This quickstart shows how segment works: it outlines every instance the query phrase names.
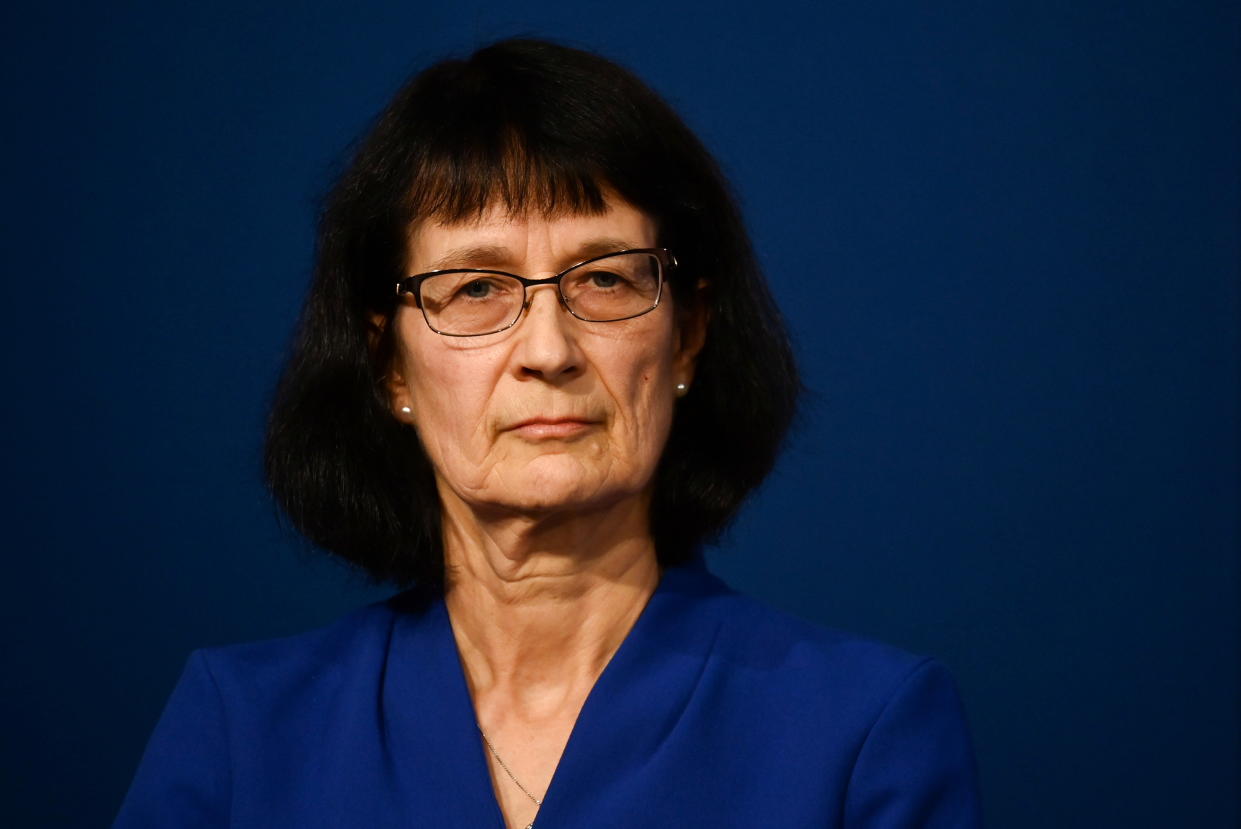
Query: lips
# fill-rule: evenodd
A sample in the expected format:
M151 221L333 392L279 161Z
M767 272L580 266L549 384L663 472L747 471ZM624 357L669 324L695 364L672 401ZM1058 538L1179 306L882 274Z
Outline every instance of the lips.
M535 417L524 420L506 429L526 439L562 439L576 436L597 425L599 421L575 417Z

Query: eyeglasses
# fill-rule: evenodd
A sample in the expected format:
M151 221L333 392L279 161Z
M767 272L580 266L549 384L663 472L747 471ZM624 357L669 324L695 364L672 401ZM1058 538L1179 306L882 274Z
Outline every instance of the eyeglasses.
M659 307L666 270L676 266L676 259L668 250L661 248L643 248L609 253L580 262L554 276L543 279L532 279L501 271L482 269L456 269L440 270L408 276L396 282L397 296L412 295L430 329L441 335L459 337L478 336L500 332L515 325L528 305L527 288L543 285L556 285L562 305L575 317L586 322L614 322L641 316Z

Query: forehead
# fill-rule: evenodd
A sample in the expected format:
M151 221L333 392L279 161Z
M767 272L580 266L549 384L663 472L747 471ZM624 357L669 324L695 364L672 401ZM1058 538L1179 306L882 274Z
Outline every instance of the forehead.
M478 218L451 222L430 219L414 224L409 235L409 265L414 270L431 270L463 264L520 265L533 258L571 259L580 254L590 255L628 248L653 247L656 243L657 229L653 218L620 198L607 198L604 211L593 213L559 213L548 215L540 211L511 212L498 204L492 204ZM471 252L478 254L489 250L488 259L507 261L471 262L453 262L454 255L468 259Z

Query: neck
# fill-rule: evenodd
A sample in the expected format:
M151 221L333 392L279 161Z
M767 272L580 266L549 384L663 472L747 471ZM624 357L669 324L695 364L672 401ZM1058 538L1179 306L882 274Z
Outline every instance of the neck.
M446 603L468 682L482 721L489 719L485 710L499 706L524 719L536 720L563 715L564 709L580 704L636 620L659 581L659 570L647 522L647 502L643 499L572 517L484 516L460 505L445 510Z

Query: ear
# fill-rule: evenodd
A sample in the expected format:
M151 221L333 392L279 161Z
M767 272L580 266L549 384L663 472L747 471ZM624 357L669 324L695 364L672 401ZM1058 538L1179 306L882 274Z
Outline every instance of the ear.
M372 313L369 320L367 333L369 350L373 359L385 359L386 363L381 381L388 400L391 413L400 422L413 425L412 400L405 377L404 362L398 348L394 347L390 353L385 355L381 354L381 344L388 327L391 323L391 319L381 313Z
M674 376L677 382L688 385L692 383L697 359L705 343L707 330L710 322L709 282L700 279L697 283L692 306L678 311L677 352L674 359Z
M367 328L368 347L372 356L376 355L382 337L386 330L389 323L387 316L378 312L372 312L369 317Z

